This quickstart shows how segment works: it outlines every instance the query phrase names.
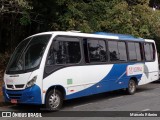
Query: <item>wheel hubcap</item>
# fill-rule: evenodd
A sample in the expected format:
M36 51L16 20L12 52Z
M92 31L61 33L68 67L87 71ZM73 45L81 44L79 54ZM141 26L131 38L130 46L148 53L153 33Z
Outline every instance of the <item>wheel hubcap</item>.
M135 90L135 86L134 82L130 82L129 86L130 90L131 93L132 91L132 94Z
M54 93L50 96L49 100L49 104L52 109L54 109L58 107L60 103L60 98L58 94Z

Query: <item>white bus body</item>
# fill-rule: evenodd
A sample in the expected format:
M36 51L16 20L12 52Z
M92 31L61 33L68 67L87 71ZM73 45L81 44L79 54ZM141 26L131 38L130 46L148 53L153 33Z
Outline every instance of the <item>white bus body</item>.
M133 94L136 89L136 85L141 85L146 84L159 79L159 74L157 53L155 43L153 40L149 40L140 38L134 38L133 36L114 34L100 33L92 34L72 32L57 32L47 32L34 35L27 38L17 47L10 60L4 76L3 94L6 102L16 103L31 104L46 104L46 107L52 110L58 110L62 105L63 100L65 100L95 94L114 90L126 88L129 94Z

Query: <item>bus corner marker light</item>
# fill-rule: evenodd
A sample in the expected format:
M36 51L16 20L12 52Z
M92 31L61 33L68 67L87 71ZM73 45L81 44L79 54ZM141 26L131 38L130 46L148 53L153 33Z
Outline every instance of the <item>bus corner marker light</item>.
M43 90L43 93L46 93L46 90Z

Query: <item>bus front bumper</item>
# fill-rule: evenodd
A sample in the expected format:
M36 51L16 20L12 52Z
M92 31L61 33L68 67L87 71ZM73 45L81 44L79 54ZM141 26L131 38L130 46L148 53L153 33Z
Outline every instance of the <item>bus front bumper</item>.
M18 105L19 103L22 104L42 104L41 95L41 91L39 87L40 86L35 85L29 88L27 88L23 90L9 90L5 89L5 87L4 85L2 89L3 91L4 101L7 102L11 102L12 100L17 101Z

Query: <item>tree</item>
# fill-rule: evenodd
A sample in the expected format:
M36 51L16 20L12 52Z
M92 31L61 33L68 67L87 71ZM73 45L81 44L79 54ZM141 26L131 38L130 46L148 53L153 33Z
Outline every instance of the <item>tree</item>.
M151 38L155 38L156 36L160 36L160 31L159 33L160 25L160 12L159 10L155 11L149 6L149 0L108 0L106 3L106 0L91 0L86 2L86 1L81 0L77 1L73 0L61 0L58 5L61 6L63 12L61 12L59 20L60 25L62 30L68 30L72 29L79 30L85 32L89 32L100 31L118 33L130 34L134 35L138 37Z
M5 48L9 48L11 52L19 42L24 38L32 34L45 31L58 30L79 30L83 32L88 32L90 33L98 31L117 33L131 34L138 37L151 38L155 39L160 38L160 10L156 9L156 11L153 10L152 5L156 1L154 0L106 0L47 0L38 0L40 1L34 0L1 0L0 5L0 47L0 51L6 51ZM157 1L156 5L160 4Z
M26 25L30 23L30 19L29 14L27 10L33 9L30 7L28 2L25 0L1 0L0 3L0 37L0 52L8 51L6 49L10 48L10 51L12 51L19 40L17 40L18 37L21 38L20 36L23 34L24 30L22 25ZM21 34L18 33L22 32L21 33Z

